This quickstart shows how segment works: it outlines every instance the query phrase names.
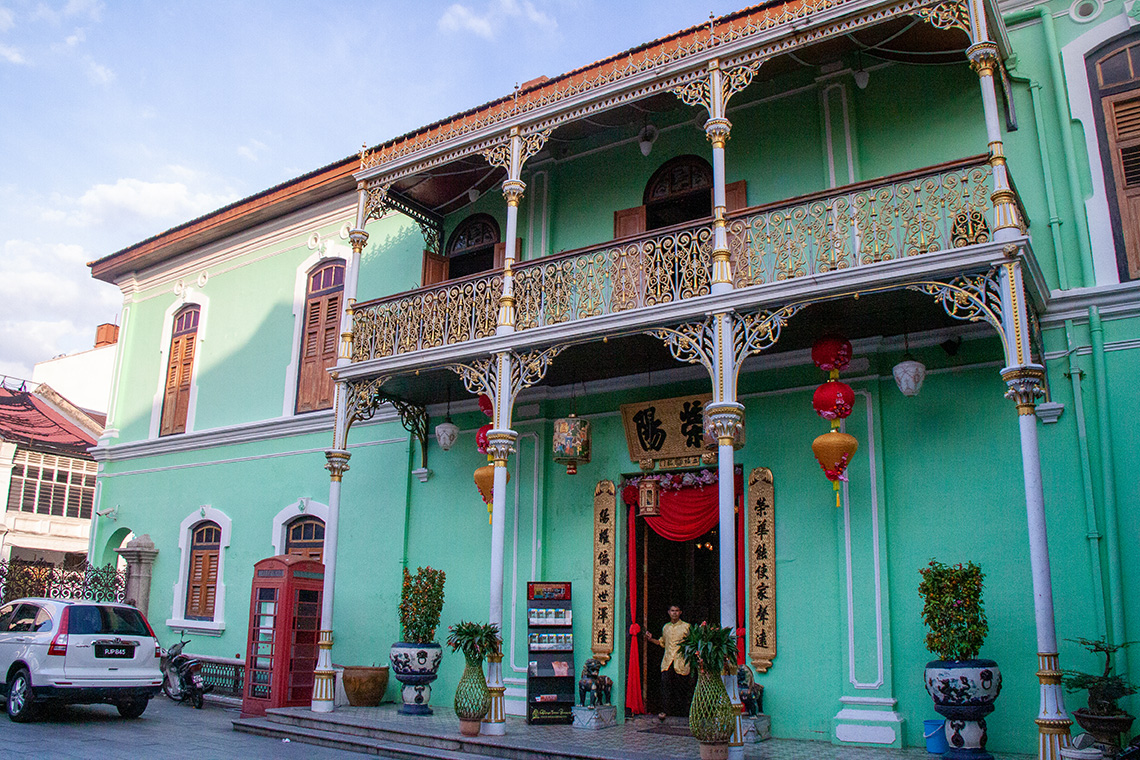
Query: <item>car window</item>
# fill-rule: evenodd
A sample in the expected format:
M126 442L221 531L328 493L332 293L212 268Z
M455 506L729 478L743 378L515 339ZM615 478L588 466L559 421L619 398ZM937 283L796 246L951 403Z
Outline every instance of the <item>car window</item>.
M0 633L7 631L9 622L11 615L15 608L15 604L6 604L0 608Z
M140 636L149 636L150 632L141 614L133 608L92 605L71 605L69 613L69 633L81 635L100 634L110 634Z
M10 620L7 630L10 632L30 632L34 630L35 620L36 616L39 611L38 607L32 604L24 603L15 611Z
M48 608L40 608L34 620L34 630L37 632L44 632L52 630L53 626L53 620Z

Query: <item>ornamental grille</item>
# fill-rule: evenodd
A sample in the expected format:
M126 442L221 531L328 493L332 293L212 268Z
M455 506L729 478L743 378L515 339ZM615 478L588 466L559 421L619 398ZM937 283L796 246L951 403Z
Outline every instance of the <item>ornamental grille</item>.
M96 462L20 449L15 455L7 505L8 510L60 517L91 519L97 467Z
M29 562L20 560L0 561L0 603L27 597L38 597L58 599L90 600L100 602L124 602L126 582L126 570L120 571L113 565L97 567L86 563L78 568L67 568L43 562Z

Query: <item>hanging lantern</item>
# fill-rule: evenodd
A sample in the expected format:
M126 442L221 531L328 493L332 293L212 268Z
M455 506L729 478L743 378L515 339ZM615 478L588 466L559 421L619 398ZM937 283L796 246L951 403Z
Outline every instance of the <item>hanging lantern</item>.
M836 507L840 506L839 484L840 480L846 480L845 471L852 457L858 449L858 440L853 436L834 429L817 437L812 444L812 450L825 473L826 477L833 482L834 489L836 493Z
M838 335L827 335L817 340L813 346L811 352L812 360L821 370L831 373L832 379L838 378L838 372L846 368L850 362L852 355L852 346L848 340Z
M485 454L488 453L488 443L489 445L488 433L493 427L491 423L487 423L478 429L476 433L476 438L477 450L481 453Z
M488 522L491 523L493 496L494 474L495 468L489 457L488 464L482 466L476 469L474 473L474 480L480 495L488 509ZM510 481L509 469L506 474L506 483Z
M460 432L458 426L453 423L450 417L446 417L445 421L436 426L435 431L435 437L441 449L446 452L453 446L457 439Z
M557 419L554 424L553 445L553 459L555 463L567 465L567 475L576 474L578 463L590 463L591 451L590 423L586 420L582 419L572 413L566 418Z
M639 505L639 516L644 517L658 516L660 514L659 509L659 504L660 486L656 479L648 477L641 480L638 487Z
M907 397L915 397L921 389L926 373L926 367L920 362L916 360L909 354L905 354L902 361L893 368L893 376L900 391Z
M494 412L493 403L489 396L485 394L480 394L478 398L479 409L488 417L493 417Z
M855 396L853 389L848 385L839 381L829 381L818 387L814 393L812 403L816 412L820 417L832 421L833 428L838 426L838 421L849 416L852 410Z

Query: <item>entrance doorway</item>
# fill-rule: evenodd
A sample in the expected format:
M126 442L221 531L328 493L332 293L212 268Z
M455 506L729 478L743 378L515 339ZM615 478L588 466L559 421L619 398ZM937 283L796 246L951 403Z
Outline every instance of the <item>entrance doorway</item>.
M675 603L682 608L682 619L694 625L704 621L719 625L720 607L718 529L714 528L695 539L680 542L667 540L652 530L643 519L638 524L638 546L642 554L639 566L642 570L640 597L643 601L643 618L654 638L660 638L663 626L668 620L668 608ZM646 712L654 714L664 711L659 673L663 649L648 644L642 650Z

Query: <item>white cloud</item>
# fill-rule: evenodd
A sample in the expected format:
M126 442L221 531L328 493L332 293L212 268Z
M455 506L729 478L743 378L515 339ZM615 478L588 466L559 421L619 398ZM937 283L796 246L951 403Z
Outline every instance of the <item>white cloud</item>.
M97 184L86 191L77 201L78 213L68 218L72 223L81 225L117 223L123 219L146 220L160 220L175 222L195 217L225 205L235 199L232 194L221 194L193 191L185 182L152 182L131 178L123 178L112 184Z
M530 0L499 0L499 6L507 16L523 16L528 21L538 26L545 27L553 31L558 25L554 18L538 10Z
M46 3L40 3L32 15L32 20L44 20L54 25L59 25L66 19L78 17L85 17L93 21L100 21L104 4L99 0L69 0L65 5L57 10Z
M88 59L87 64L87 74L89 79L93 84L102 85L106 85L113 81L115 77L114 72L109 68Z
M448 32L469 31L488 40L494 39L495 31L488 16L478 16L465 6L458 4L449 6L439 20L438 24L440 29Z
M22 64L26 63L26 60L18 49L5 45L0 45L0 58L14 64Z
M84 41L85 41L85 33L83 29L77 28L72 34L65 38L65 45L70 48L75 47Z
M15 22L15 17L11 10L0 6L0 32L7 31L13 27Z
M238 147L237 152L239 155L251 161L255 161L259 160L259 155L267 150L269 146L259 140L251 138L249 142L245 145Z

